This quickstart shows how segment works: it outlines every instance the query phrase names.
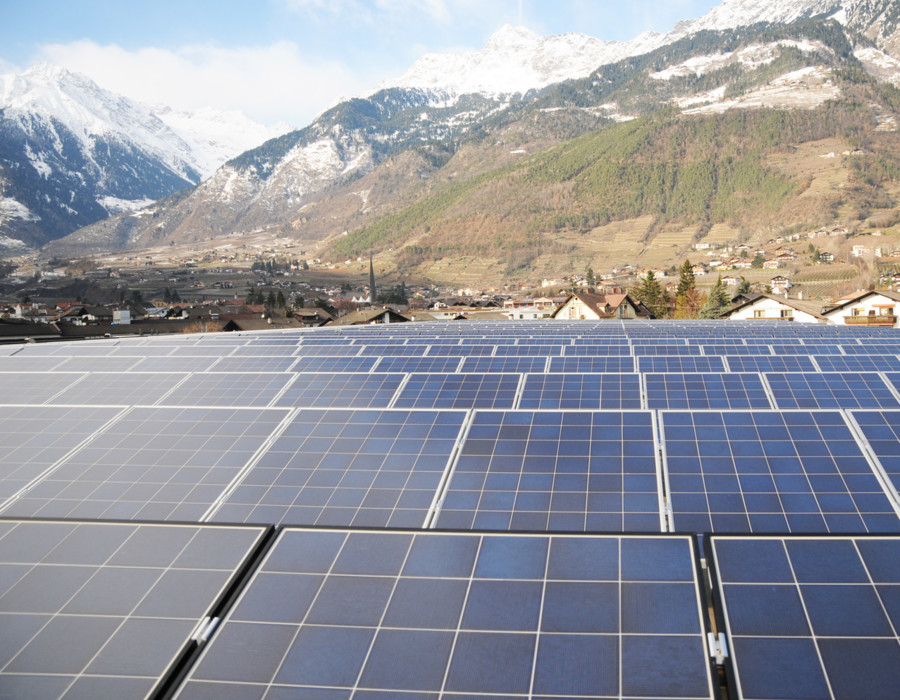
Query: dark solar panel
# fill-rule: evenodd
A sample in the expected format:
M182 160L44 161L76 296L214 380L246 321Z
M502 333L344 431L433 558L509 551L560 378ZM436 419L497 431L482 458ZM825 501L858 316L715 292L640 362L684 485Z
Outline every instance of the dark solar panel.
M867 443L868 448L872 451L896 491L900 491L900 411L853 411L850 415L852 420L858 425Z
M746 373L692 374L648 374L644 375L646 379L647 409L719 409L772 408L759 374Z
M192 646L192 637L202 621L215 613L220 599L266 531L261 528L182 525L20 521L0 521L0 627L0 688L6 698L146 698L160 691Z
M396 408L453 408L458 409L481 408L513 408L521 376L517 374L459 374L412 374L400 391L394 403Z
M477 411L456 463L437 520L437 527L470 529L604 531L661 531L658 472L651 414L640 412L485 412Z
M716 588L722 622L728 633L731 697L740 700L771 698L859 698L888 700L900 696L900 566L900 539L893 537L786 537L752 538L712 536L709 544L717 581Z
M642 408L640 377L636 374L528 374L526 378L518 408L525 409L565 409L622 410Z
M618 698L716 698L706 645L698 567L689 537L572 536L319 531L290 528L283 532L177 695L180 700L214 697L380 698Z
M758 412L726 412L662 413L662 418L669 501L676 532L900 532L900 519L876 475L839 412Z
M227 498L214 518L221 522L254 522L317 525L420 527L425 523L458 438L465 414L458 411L328 411L302 410L296 416Z

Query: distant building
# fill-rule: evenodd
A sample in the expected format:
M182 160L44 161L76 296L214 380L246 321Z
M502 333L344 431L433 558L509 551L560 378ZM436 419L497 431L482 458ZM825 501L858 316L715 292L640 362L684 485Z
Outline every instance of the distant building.
M827 321L821 311L821 302L805 302L789 299L780 298L763 294L739 304L731 309L726 316L731 320L778 320L805 323L822 323Z
M584 292L570 294L552 314L551 318L562 320L636 319L649 319L653 317L647 308L628 294L596 294Z

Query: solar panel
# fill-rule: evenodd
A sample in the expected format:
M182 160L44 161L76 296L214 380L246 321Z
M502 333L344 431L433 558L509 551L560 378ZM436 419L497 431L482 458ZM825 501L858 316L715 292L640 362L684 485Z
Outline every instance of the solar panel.
M253 406L264 407L271 404L295 375L284 373L259 373L249 374L209 372L192 374L162 399L159 405L176 406L210 406L225 407L234 406L249 407Z
M148 357L140 360L131 370L138 372L200 372L211 368L219 359L218 357L206 356L184 357L180 356Z
M794 372L817 371L811 358L807 356L796 355L784 356L769 356L765 355L751 356L725 355L724 359L727 363L730 371L735 372Z
M32 372L5 372L0 375L0 384L3 388L4 401L13 401L24 397L30 404L43 404L67 388L87 377L87 373L60 372L56 373Z
M89 374L81 381L62 391L52 399L52 404L117 405L154 404L171 391L189 375L185 374L167 373L105 372L94 372Z
M198 521L241 471L287 415L286 410L158 407L133 409L93 438L87 445L66 459L30 489L5 506L2 513L7 516Z
M893 537L777 537L756 538L712 536L709 545L715 573L720 615L729 640L730 696L738 700L762 698L864 698L874 700L900 697L900 577L900 539Z
M635 371L635 359L630 356L614 356L556 357L550 358L549 373L595 373L599 372L628 373Z
M435 356L431 357L419 356L408 357L382 356L377 366L378 371L406 373L419 372L456 372L464 360L458 356L451 357ZM385 352L392 352L389 347Z
M874 455L896 491L900 491L900 411L854 411L849 414L851 418L859 427L864 437L868 447Z
M813 356L821 372L900 372L900 358L894 355L836 355L834 356Z
M401 374L376 373L366 374L341 373L327 374L298 373L295 379L277 400L275 405L292 407L351 408L387 408L405 377Z
M651 414L643 412L505 412L477 411L458 456L436 522L439 528L548 531L660 531L662 526L659 481Z
M425 522L459 436L465 414L458 411L381 411L301 410L226 499L214 517L221 522L253 522L319 525L421 527Z
M154 696L169 682L177 664L195 647L191 639L202 620L216 614L222 598L265 533L265 528L81 522L0 521L0 623L3 633L0 649L0 687L9 698L142 698Z
M121 412L120 408L100 407L25 406L0 406L0 442L3 446L2 469L0 473L0 505L49 469Z
M300 357L292 369L296 372L321 372L326 373L365 372L372 371L379 359L372 357L329 357L325 356L315 357Z
M609 410L638 409L642 408L640 380L638 374L530 374L526 376L521 397L517 408L526 409L568 409Z
M134 368L141 358L134 356L119 357L115 356L79 356L68 358L54 369L58 371L93 372L101 371L110 372L125 372Z
M46 372L55 370L68 361L66 357L20 355L10 356L4 356L0 355L0 373L15 372ZM0 346L0 350L4 349Z
M175 697L184 700L213 696L228 697L377 698L601 698L713 698L716 692L706 649L698 567L689 537L564 536L301 530L290 528L281 532L275 545Z
M548 362L548 357L523 356L519 357L505 356L503 357L470 357L464 359L460 372L487 373L519 373L544 372Z
M721 373L726 371L726 367L721 357L690 356L646 355L637 358L639 372L673 372L677 373L694 372Z
M900 532L900 517L839 411L791 412L756 411L752 412L662 412L667 491L676 532Z
M519 374L411 374L399 393L393 405L399 408L441 408L458 409L481 408L513 408L520 379Z
M647 409L715 409L772 408L759 374L744 373L698 374L657 374L649 373L644 375L646 379Z
M765 375L778 408L784 409L799 408L900 408L900 404L895 395L878 374L871 373L846 372L842 373L770 373Z
M298 358L286 356L260 356L243 355L237 356L223 357L208 369L215 372L244 373L279 372L288 372L298 362Z

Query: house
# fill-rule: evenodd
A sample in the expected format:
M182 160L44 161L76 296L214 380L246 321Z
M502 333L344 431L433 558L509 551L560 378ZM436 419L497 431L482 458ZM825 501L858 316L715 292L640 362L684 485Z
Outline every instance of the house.
M412 319L391 309L387 308L383 309L369 309L352 312L327 324L340 326L353 325L386 324L392 323L407 322Z
M828 322L839 325L898 327L897 319L900 308L900 294L889 291L866 291L855 295L823 309L823 314Z
M764 294L738 304L729 311L726 317L730 320L780 320L804 323L822 323L827 321L821 311L821 304L817 302L802 301L777 297Z
M552 313L551 318L561 320L637 319L649 319L653 317L647 308L628 294L599 294L583 292L578 292L568 296L558 308Z
M770 286L773 292L779 294L787 294L788 290L793 286L788 278L779 275L774 277L770 281Z
M773 269L777 269L781 266L781 262L777 259L766 259L762 265L762 269L767 269L771 270Z
M727 276L722 278L722 283L727 286L732 287L737 287L740 283L740 278L732 276Z

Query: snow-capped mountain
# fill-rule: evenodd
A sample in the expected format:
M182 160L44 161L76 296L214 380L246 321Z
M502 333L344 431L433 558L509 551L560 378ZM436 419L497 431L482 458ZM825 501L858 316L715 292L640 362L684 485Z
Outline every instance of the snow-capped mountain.
M44 63L20 74L0 75L0 202L0 236L32 245L52 240L106 216L145 205L168 194L200 182L230 158L276 134L238 114L207 111L194 114L180 113L167 109L156 110L103 89L87 77Z
M665 103L686 111L715 112L764 106L781 109L813 108L842 94L830 71L855 49L864 49L839 26L867 34L880 49L890 51L890 41L897 35L896 0L725 0L704 17L680 22L667 34L646 33L628 42L605 42L576 33L544 38L524 28L502 27L479 52L423 56L400 78L367 97L348 100L326 111L306 128L283 135L233 159L188 196L88 228L65 241L66 255L82 246L138 247L148 244L270 228L319 238L361 225L363 217L391 210L392 203L353 183L406 156L419 170L409 183L427 181L467 143L499 144L509 128L543 145L654 111ZM317 228L307 224L315 207L346 188L353 188L340 213L319 217ZM858 53L865 67L880 79L894 80L890 55ZM790 29L787 23L814 18L812 30ZM776 28L782 33L777 41L769 36ZM836 51L822 37L842 45ZM744 81L728 93L737 77ZM839 23L817 21L831 17Z

